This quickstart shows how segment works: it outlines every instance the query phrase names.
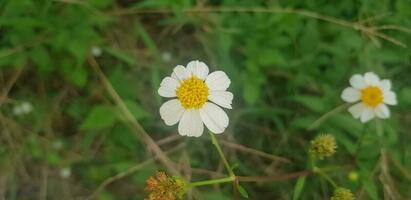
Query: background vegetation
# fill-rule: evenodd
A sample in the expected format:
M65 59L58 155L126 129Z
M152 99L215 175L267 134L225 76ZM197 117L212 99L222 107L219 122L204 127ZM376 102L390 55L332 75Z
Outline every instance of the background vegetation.
M340 184L353 190L358 199L411 199L411 80L411 40L411 2L407 0L343 1L308 0L304 1L248 0L141 0L1 0L0 8L0 199L85 199L106 181L95 194L98 199L144 199L144 181L157 170L168 170L161 163L153 162L152 149L121 113L122 108L103 76L104 74L132 114L180 170L187 180L200 180L225 174L224 168L206 134L198 139L179 137L176 127L167 127L159 117L158 109L163 101L157 93L161 78L169 74L174 66L195 59L205 61L213 70L220 69L226 71L232 81L230 89L235 96L228 130L219 138L231 163L236 163L235 171L238 175L279 176L306 169L309 141L320 133L331 133L337 138L338 150L336 156L321 162L322 166L339 166L328 173ZM391 79L400 104L391 109L392 117L383 121L384 135L377 138L374 121L363 125L346 111L334 115L316 129L308 131L307 127L322 115L342 103L340 95L352 74L373 71L382 77ZM261 183L242 183L251 199L265 200L278 199L328 199L333 189L323 178L308 176ZM189 199L220 200L242 198L229 183L217 186L200 188L187 195ZM382 146L388 150L386 154L381 153Z

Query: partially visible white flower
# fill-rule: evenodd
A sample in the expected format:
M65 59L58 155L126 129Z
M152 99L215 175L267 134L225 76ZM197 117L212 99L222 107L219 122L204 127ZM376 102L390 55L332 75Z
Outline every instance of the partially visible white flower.
M53 149L58 150L62 149L63 145L63 144L62 140L56 140L54 141L53 141L52 145Z
M366 72L363 76L358 74L353 75L350 79L350 83L352 87L348 87L342 92L341 97L343 100L349 103L356 103L348 109L355 119L359 118L362 123L367 122L375 117L385 119L390 117L390 112L387 105L397 105L396 95L391 89L391 81L387 79L380 80L380 79L375 73L371 72Z
M186 67L179 65L175 67L170 77L167 77L162 80L158 93L164 97L175 98L164 103L160 108L160 113L161 117L167 125L171 126L179 122L178 129L179 134L183 136L198 137L202 135L204 128L203 123L212 132L218 134L224 132L229 123L229 119L226 113L219 106L230 109L232 104L233 94L225 90L230 86L231 81L223 71L216 71L209 74L209 68L205 63L198 61L190 61Z
M163 61L166 62L170 62L172 57L172 54L169 52L163 52L161 56Z
M96 57L97 57L101 56L102 52L101 48L97 46L93 46L91 49L91 54Z
M33 110L33 107L31 103L26 101L25 101L21 103L16 105L13 109L13 113L18 116L23 115L25 115L29 113Z
M70 177L71 175L71 168L67 167L63 168L60 170L60 176L65 179Z

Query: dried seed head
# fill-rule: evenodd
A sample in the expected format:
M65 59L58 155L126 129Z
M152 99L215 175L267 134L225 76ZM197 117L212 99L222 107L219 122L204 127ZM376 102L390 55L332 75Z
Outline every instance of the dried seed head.
M187 188L187 186L186 182L182 179L178 177L171 177L166 174L167 173L161 172L156 172L155 176L150 176L146 182L146 186L145 190L148 194L148 197L144 200L177 200L181 199L186 192Z

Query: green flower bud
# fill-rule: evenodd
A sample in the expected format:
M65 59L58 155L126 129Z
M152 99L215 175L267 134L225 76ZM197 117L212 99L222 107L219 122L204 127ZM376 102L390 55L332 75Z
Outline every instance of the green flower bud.
M311 146L309 150L310 153L315 157L321 160L325 158L323 157L329 157L333 155L336 152L337 146L336 142L335 137L329 134L326 134L318 136L313 140L311 142Z

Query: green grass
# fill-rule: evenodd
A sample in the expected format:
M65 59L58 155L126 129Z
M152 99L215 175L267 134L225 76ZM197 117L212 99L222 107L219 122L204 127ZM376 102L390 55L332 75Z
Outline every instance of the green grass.
M217 136L224 152L236 175L255 177L252 181L239 178L241 186L234 189L231 183L197 188L187 195L187 199L214 200L242 199L246 193L250 199L266 200L277 199L329 199L333 192L333 186L322 177L306 171L309 167L307 151L311 140L320 133L329 133L336 137L338 148L334 157L317 162L338 185L351 189L358 199L411 199L411 149L409 144L411 127L411 3L406 0L355 1L351 0L334 2L319 0L298 1L226 0L193 1L189 0L145 0L141 1L119 0L1 0L0 5L0 199L85 199L91 195L103 200L120 199L145 199L145 180L159 169L171 174L179 173L187 180L198 181L225 176L224 165L206 133L200 138L179 137L176 126L167 127L161 119L158 110L165 100L156 93L163 77L168 76L177 64L185 65L192 60L198 59L207 63L211 70L224 70L231 79L230 91L234 94L233 109L227 111L231 122L224 134ZM345 110L331 115L308 129L312 123L328 112L344 103L340 97L342 90L349 85L351 74L373 71L383 78L391 79L399 104L391 107L391 119L381 120L382 135L377 134L378 130L375 120L363 125ZM32 111L21 114L14 111L26 101L32 105ZM101 55L92 56L92 48L101 48Z

